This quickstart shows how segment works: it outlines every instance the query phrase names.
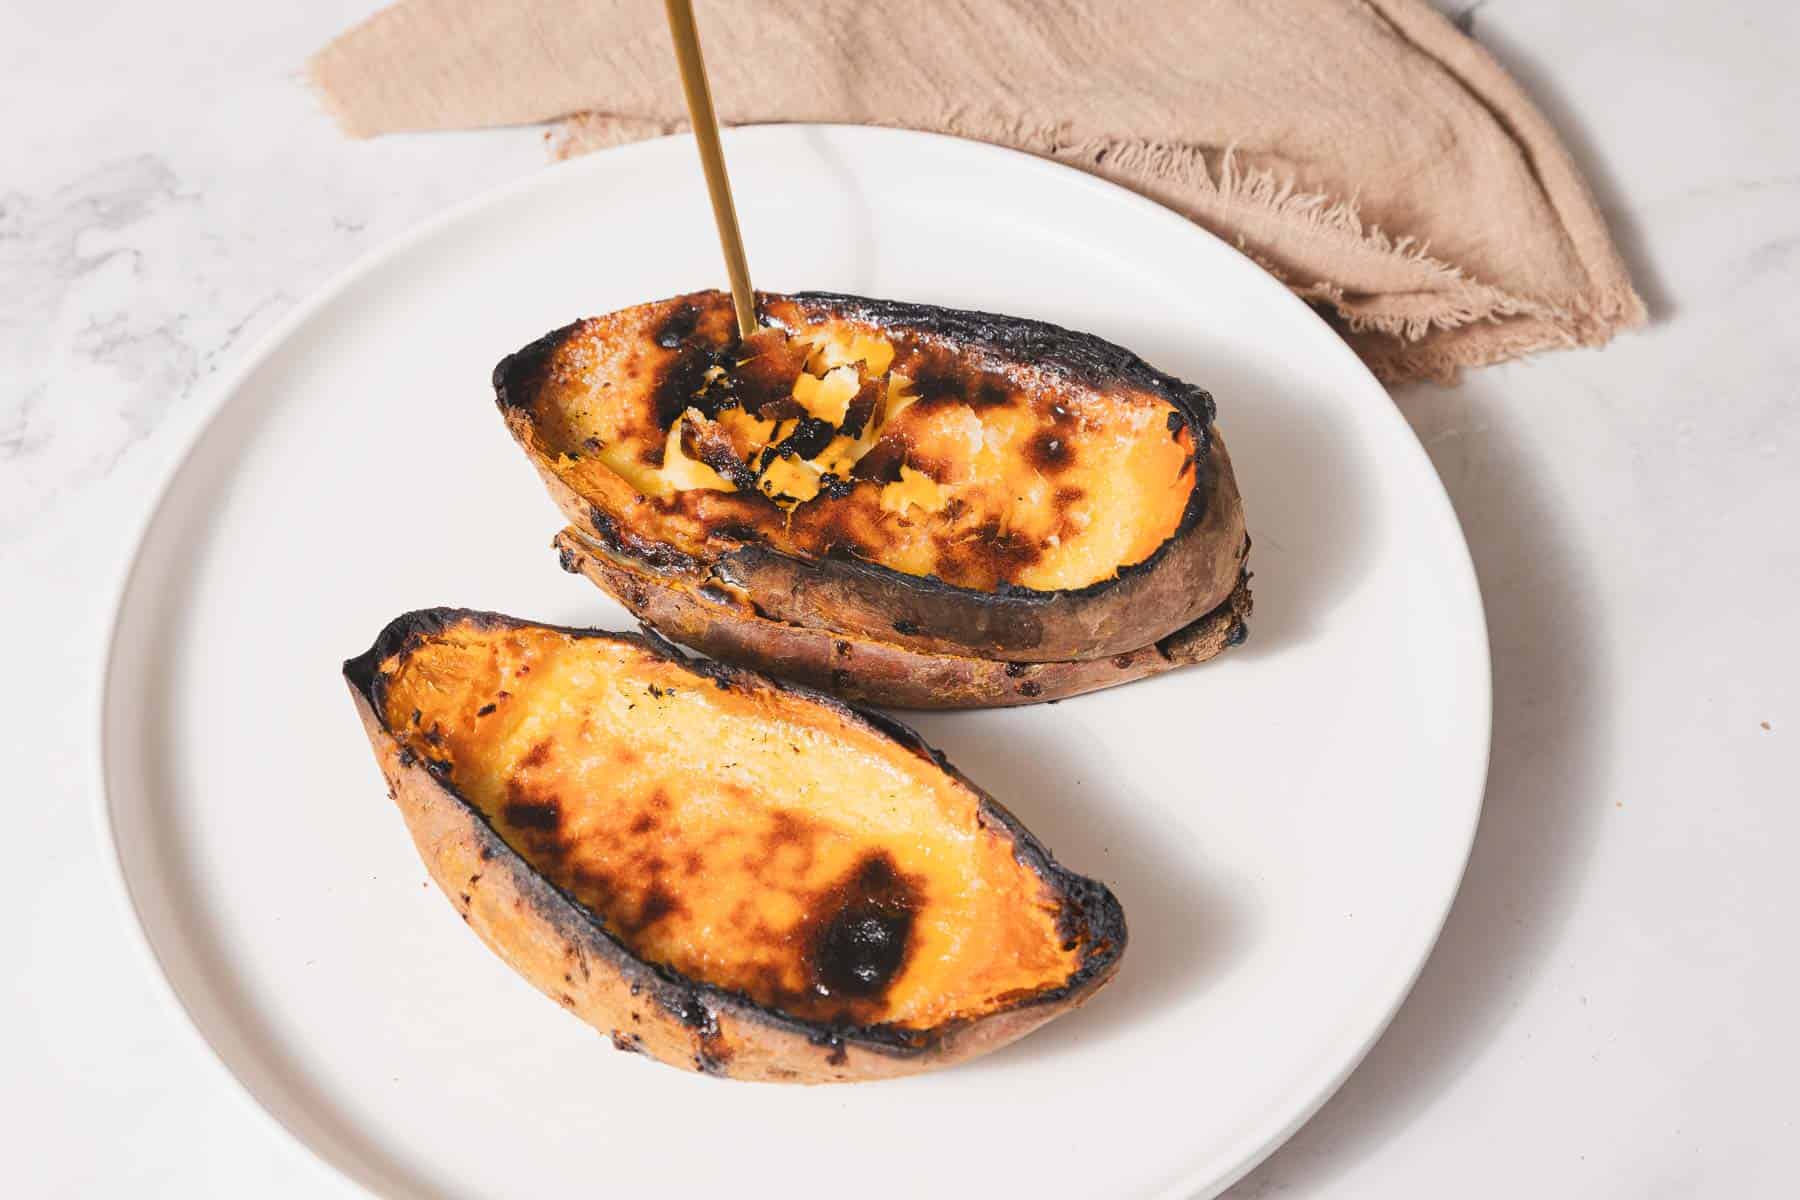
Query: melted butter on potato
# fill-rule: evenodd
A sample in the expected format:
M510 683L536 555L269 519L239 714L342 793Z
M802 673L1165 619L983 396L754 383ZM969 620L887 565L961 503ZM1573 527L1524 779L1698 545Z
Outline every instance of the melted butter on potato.
M901 480L883 487L881 501L882 510L905 516L910 509L916 507L927 513L941 512L947 502L946 490L925 474L903 465L900 469Z
M835 426L843 425L850 402L858 390L860 381L856 365L844 365L829 369L821 378L803 371L796 379L793 391L794 399L814 417Z

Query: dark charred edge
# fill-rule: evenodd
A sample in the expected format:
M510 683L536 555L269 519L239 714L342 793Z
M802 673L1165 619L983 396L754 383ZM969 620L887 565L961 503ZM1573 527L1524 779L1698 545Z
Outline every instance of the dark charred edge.
M519 350L504 357L494 368L491 377L498 407L503 411L512 408L529 409L536 400L549 359L585 322L578 320L542 336Z
M1199 447L1217 412L1208 392L1152 367L1132 351L1091 334L1075 331L1047 322L993 313L819 291L805 291L786 296L811 317L842 317L879 326L903 328L954 344L973 346L1000 359L1048 368L1076 383L1094 387L1121 380L1158 395L1190 417ZM759 296L763 302L779 301L785 297L772 294Z
M947 583L935 575L913 576L879 565L842 550L829 551L823 560L854 568L882 585L898 584L940 595L1033 607L1071 598L1090 599L1152 570L1205 517L1217 477L1210 436L1217 406L1210 392L1154 368L1129 350L1094 335L1027 318L819 291L784 294L757 292L757 311L766 323L777 324L767 311L768 304L791 300L814 318L839 316L972 345L1002 360L1048 368L1088 387L1122 381L1142 388L1175 406L1193 433L1196 480L1178 526L1151 555L1137 563L1123 566L1111 577L1077 589L1037 590L1006 584L990 592ZM546 361L585 321L579 320L551 332L499 362L493 376L498 406L528 409L534 404ZM697 570L698 560L680 551L632 540L628 547L607 514L589 505L594 532L620 551L650 562L666 555L658 570ZM750 550L809 566L816 562L753 545L722 554L721 560ZM646 306L693 300L697 292L649 302Z
M1058 932L1068 941L1081 941L1084 950L1081 966L1054 995L1033 1000L1037 1003L1058 1000L1085 987L1089 981L1108 972L1123 954L1130 938L1123 909L1115 894L1101 881L1072 871L1062 865L1007 808L982 791L946 762L944 768L983 798L983 812L1004 826L1014 841L1016 859L1050 882L1064 901L1058 920Z
M389 622L380 632L368 650L344 662L342 669L345 678L356 691L374 703L382 699L378 685L379 664L396 655L409 652L426 639L440 634L453 625L464 621L480 624L491 621L496 627L512 620L501 614L449 607L438 607L407 612ZM383 728L388 727L379 705L376 714Z
M647 643L666 659L688 665L691 661L691 656L676 643L665 637L651 625L640 621L638 626L640 634ZM730 682L716 680L715 682Z
M628 558L658 575L702 575L706 573L706 563L670 545L628 535L620 529L617 521L597 505L589 504L587 514L594 540L616 556Z
M1000 825L1014 842L1014 856L1066 900L1057 930L1065 939L1085 936L1086 949L1080 966L1058 987L1041 991L988 1016L1051 1004L1088 989L1122 954L1128 939L1122 907L1106 885L1065 868L1011 812L961 772L911 727L883 713L850 704L825 692L711 660L690 658L665 639L596 629L537 623L486 610L440 607L403 613L382 629L369 650L344 662L344 678L371 706L375 721L390 738L377 672L380 664L461 623L484 629L542 628L582 639L599 639L634 644L706 681L786 693L816 703L925 759L972 791L979 801L979 815ZM717 1036L716 1010L721 1006L839 1052L847 1044L901 1058L921 1056L982 1017L952 1020L922 1031L882 1023L864 1025L807 1020L764 1005L743 992L698 981L671 968L643 960L573 896L538 872L494 827L488 817L452 784L447 772L433 773L432 784L470 816L479 858L510 874L519 892L560 936L593 944L631 983L634 993L647 988L653 1000L704 1040Z
M606 634L602 631L543 625L525 621L492 611L441 606L407 612L391 620L380 632L368 650L343 662L343 676L356 692L368 699L375 707L375 714L384 731L389 728L382 710L385 692L378 670L381 663L392 657L409 653L423 642L459 624L467 624L480 629L513 629L527 627L539 627L579 636L601 635L629 641L639 640L630 635Z

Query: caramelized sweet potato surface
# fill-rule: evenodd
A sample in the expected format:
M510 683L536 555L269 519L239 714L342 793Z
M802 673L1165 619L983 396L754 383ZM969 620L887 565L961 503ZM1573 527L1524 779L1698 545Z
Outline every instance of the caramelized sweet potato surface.
M728 296L704 291L577 322L502 365L516 408L508 423L541 469L599 515L622 546L648 556L676 554L704 560L734 545L754 544L804 560L840 555L969 590L1065 591L1093 586L1153 557L1188 521L1208 412L1170 402L1169 382L1131 358L1131 369L1111 374L1068 369L1066 356L1010 357L918 324L884 320L876 308L803 297L762 297L763 330L739 342ZM1006 325L1088 354L1105 343L1030 323ZM896 305L896 312L948 312ZM966 323L980 314L949 314Z
M1069 901L1020 853L1016 830L994 817L977 791L927 757L838 706L742 675L703 672L638 641L470 619L452 622L379 661L370 688L381 722L399 743L401 756L430 765L536 871L595 918L636 957L806 1021L921 1030L979 1018L1065 986L1095 950L1062 910Z

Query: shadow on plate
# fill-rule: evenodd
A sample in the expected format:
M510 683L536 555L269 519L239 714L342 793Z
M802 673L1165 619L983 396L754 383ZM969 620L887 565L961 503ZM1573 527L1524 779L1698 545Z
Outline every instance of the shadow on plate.
M922 731L956 766L1006 805L1068 868L1104 881L1118 896L1127 916L1129 944L1119 976L1077 1012L1068 1014L1029 1037L958 1071L980 1070L1022 1055L1041 1056L1105 1036L1115 1029L1140 1023L1221 973L1249 940L1244 915L1231 909L1226 891L1195 864L1195 856L1152 822L1154 807L1138 804L1105 777L1105 761L1071 747L1064 722L1053 729L992 714L999 720L967 716L919 721Z
M1422 386L1403 390L1396 398L1422 432L1455 503L1483 585L1494 670L1494 730L1484 809L1464 882L1433 954L1390 1028L1342 1088L1299 1133L1228 1193L1243 1200L1293 1190L1329 1190L1333 1177L1398 1133L1456 1079L1509 1011L1560 927L1595 840L1600 812L1594 805L1609 717L1596 682L1607 674L1586 565L1571 550L1557 505L1533 474L1531 458L1507 433L1506 387L1493 387L1484 406L1474 382L1457 392ZM1476 458L1463 434L1479 425Z
M1250 640L1232 653L1253 660L1303 641L1327 623L1330 612L1355 583L1369 560L1370 467L1351 456L1340 410L1304 396L1251 363L1222 358L1204 376L1219 405L1218 425L1233 458L1252 544L1249 561L1255 607L1249 622Z
M1249 622L1250 639L1220 661L1255 659L1302 642L1328 623L1329 614L1366 569L1374 530L1369 528L1372 481L1369 465L1356 456L1342 410L1307 393L1294 380L1238 356L1231 347L1196 343L1190 331L1167 333L1144 329L1133 348L1154 365L1207 388L1218 406L1217 424L1232 458L1252 543L1249 559L1255 608Z

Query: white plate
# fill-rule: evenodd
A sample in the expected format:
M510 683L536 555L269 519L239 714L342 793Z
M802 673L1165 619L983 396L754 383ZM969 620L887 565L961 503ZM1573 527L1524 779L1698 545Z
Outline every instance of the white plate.
M151 519L120 602L103 714L107 814L130 899L179 1003L250 1094L303 1142L367 1188L393 1195L625 1194L678 1182L680 1193L1115 1196L1192 1195L1224 1188L1324 1101L1380 1033L1422 965L1456 889L1478 815L1489 735L1489 665L1477 587L1453 513L1424 453L1379 386L1320 320L1244 257L1157 205L1072 170L979 144L894 131L788 126L735 131L727 140L756 281L770 290L821 288L1028 315L1099 333L1214 391L1248 508L1257 607L1249 643L1216 663L1054 706L917 719L926 736L1009 806L1073 868L1107 879L1125 904L1132 936L1121 977L1085 1008L986 1060L911 1080L814 1090L717 1082L624 1054L533 991L476 942L427 878L379 777L338 671L396 613L437 603L495 609L550 621L624 627L624 614L558 566L547 540L561 522L494 411L487 377L500 356L569 319L713 283L720 267L691 142L676 138L608 152L536 176L452 214L364 263L291 319L226 387Z

